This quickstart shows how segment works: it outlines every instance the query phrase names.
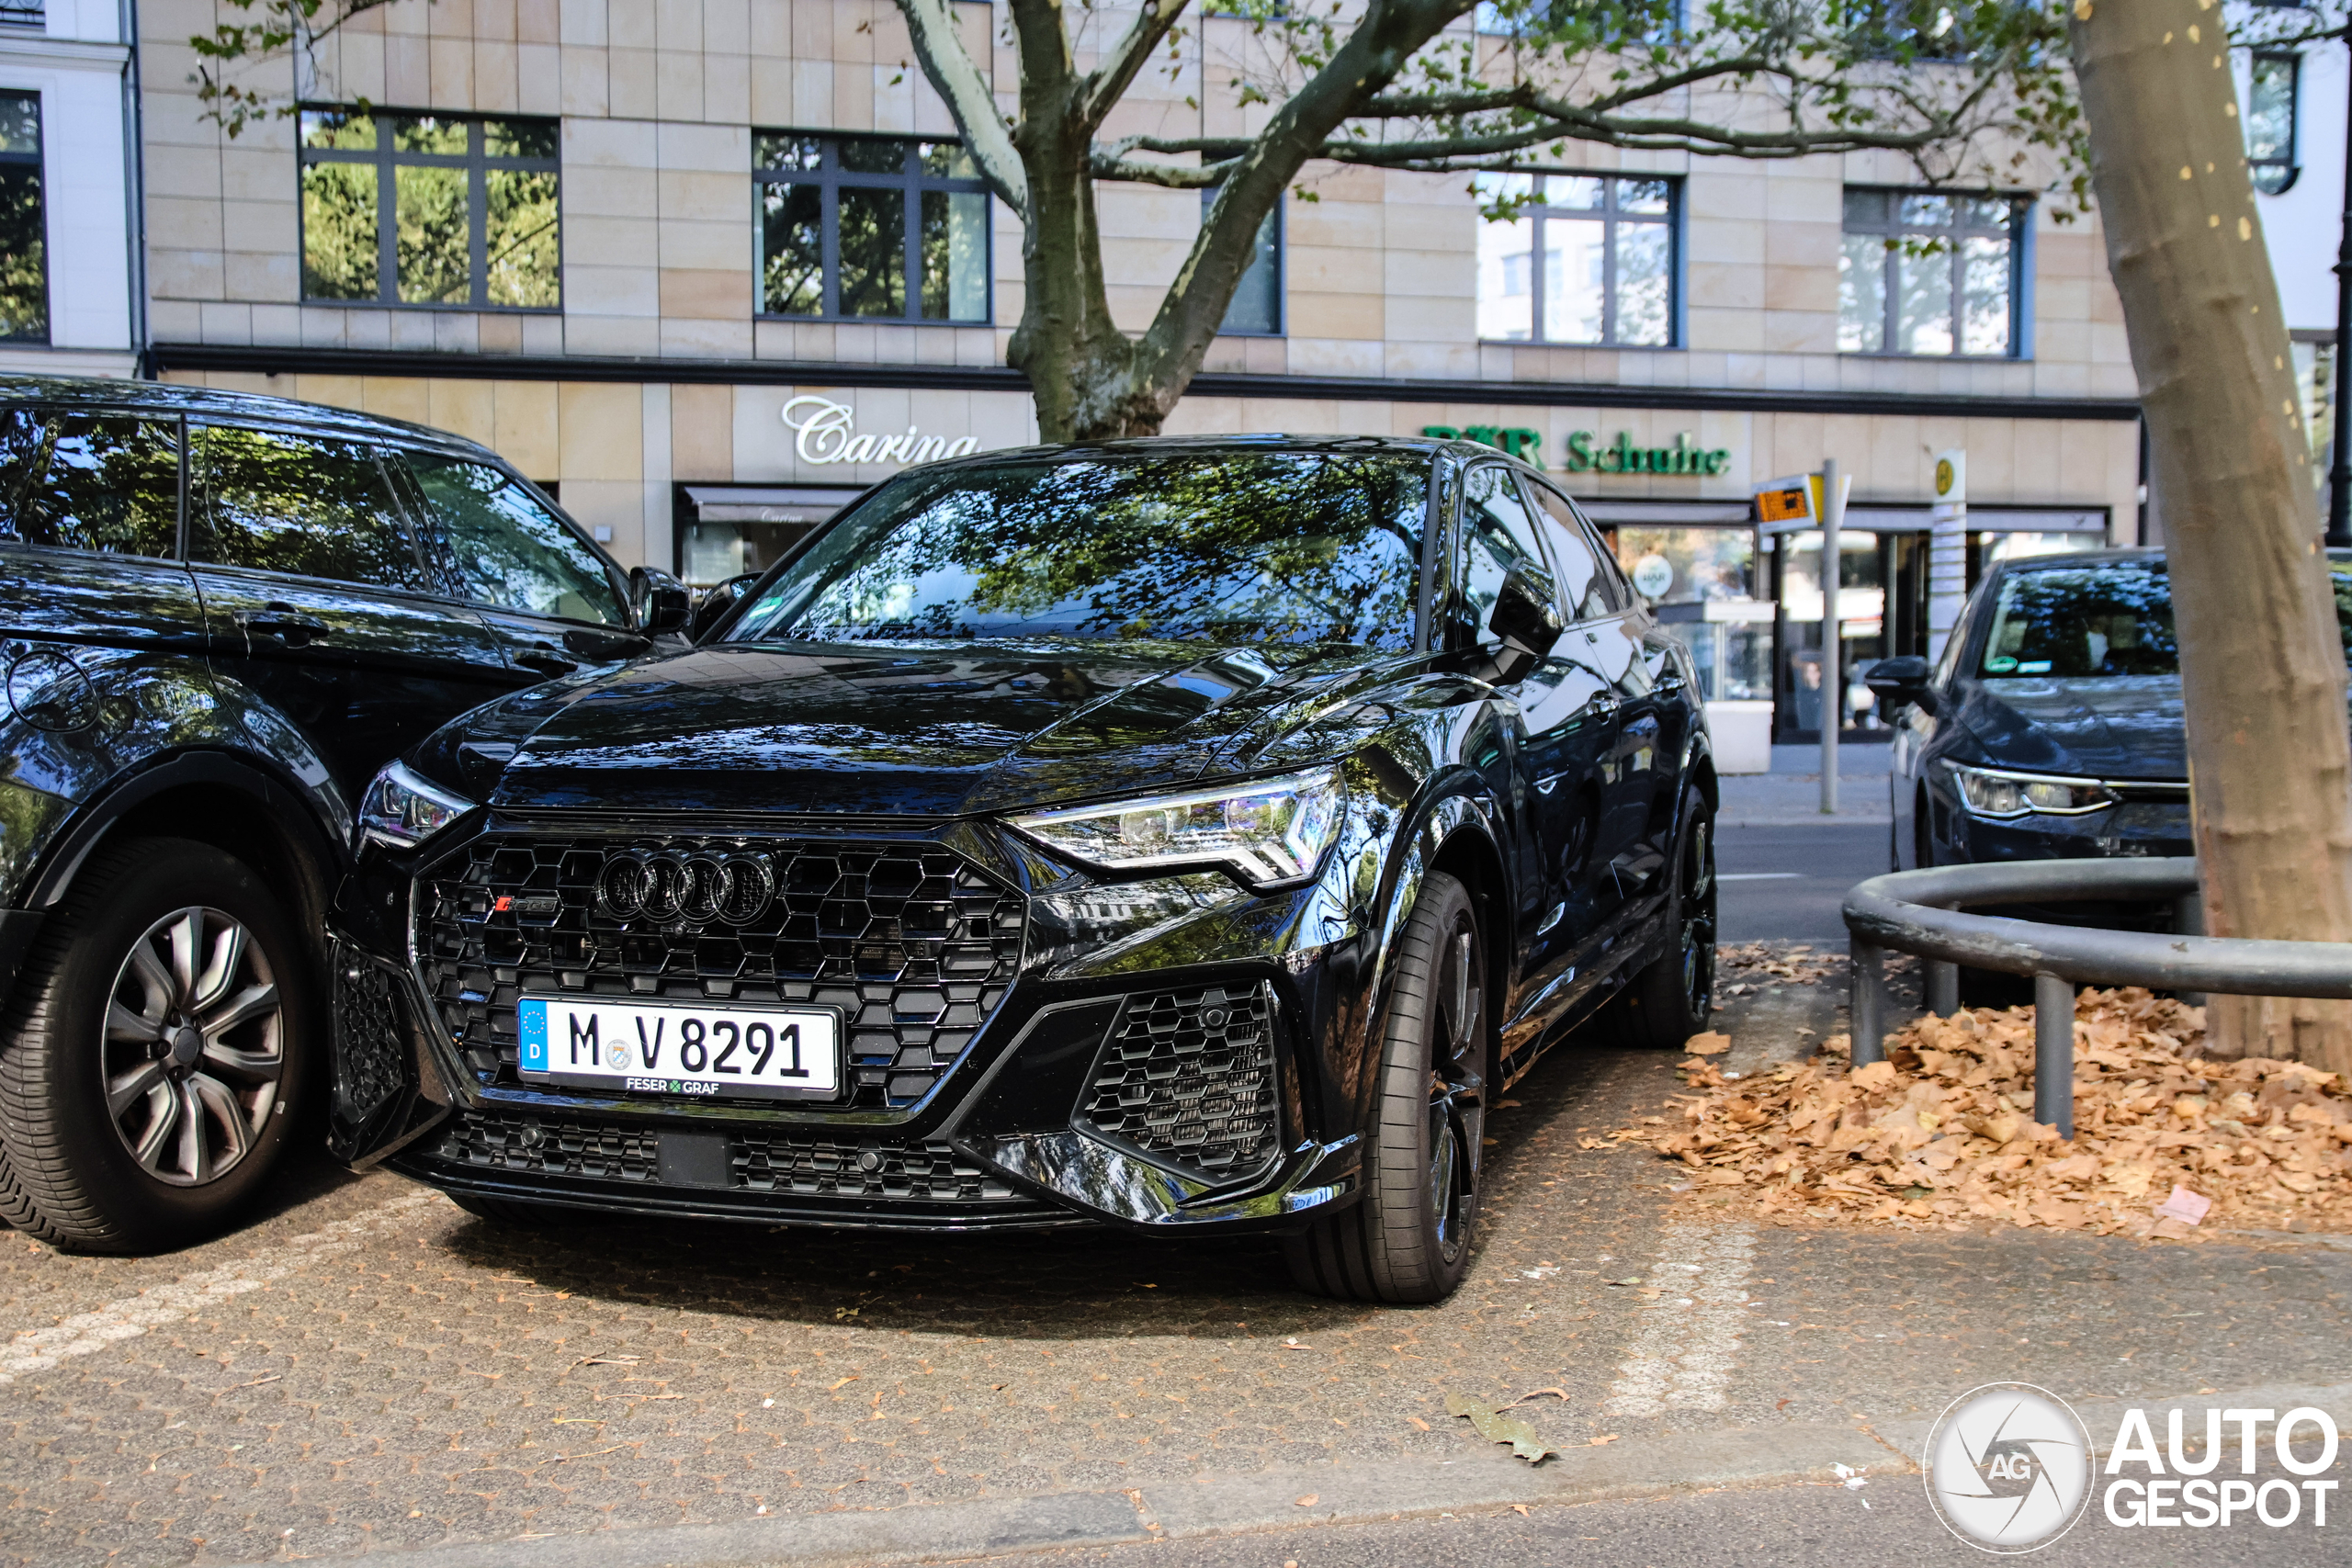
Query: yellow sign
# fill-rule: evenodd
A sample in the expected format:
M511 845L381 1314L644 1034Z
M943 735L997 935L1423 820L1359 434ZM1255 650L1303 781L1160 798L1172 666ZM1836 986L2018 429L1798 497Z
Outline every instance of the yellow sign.
M1759 520L1768 524L1808 521L1814 516L1809 484L1761 491L1755 495Z

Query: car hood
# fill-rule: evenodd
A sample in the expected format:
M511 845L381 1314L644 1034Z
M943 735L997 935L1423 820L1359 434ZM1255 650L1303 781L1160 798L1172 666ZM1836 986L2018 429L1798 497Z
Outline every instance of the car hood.
M1189 784L1213 770L1220 754L1269 726L1281 730L1284 713L1362 665L1283 650L1220 650L1204 658L1198 645L1109 643L1054 647L980 642L944 649L721 644L534 688L477 711L435 741L472 793L500 808L940 817Z
M2028 677L1969 682L1957 720L1975 744L1976 756L1958 759L2023 770L2101 778L2178 781L2187 776L2181 684L2177 675L2153 675L2075 680Z

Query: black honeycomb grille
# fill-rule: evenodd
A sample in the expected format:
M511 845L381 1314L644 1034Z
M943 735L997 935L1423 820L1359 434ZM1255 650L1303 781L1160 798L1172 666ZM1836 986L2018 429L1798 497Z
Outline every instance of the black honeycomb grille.
M402 1017L392 980L383 970L355 959L337 943L333 1019L335 1067L334 1096L338 1111L350 1122L360 1122L404 1088L407 1054Z
M1243 1177L1262 1168L1276 1152L1277 1108L1273 1036L1274 1000L1269 987L1211 987L1199 990L1139 994L1127 1000L1097 1062L1080 1115L1103 1133L1221 1179Z
M445 1160L481 1168L650 1183L659 1179L658 1134L652 1129L635 1124L591 1122L519 1113L463 1111L454 1119L438 1149Z
M417 886L418 947L424 981L441 1018L484 1084L517 1084L516 1003L525 991L816 1005L840 1009L847 1028L846 1105L863 1110L908 1106L926 1093L1000 1003L1019 964L1024 913L1022 897L938 844L821 843L716 835L672 838L516 836L483 837L428 871ZM642 851L767 854L776 874L775 898L746 924L614 918L594 906L594 881L609 855Z
M1002 1179L962 1157L945 1142L907 1143L782 1134L774 1136L744 1135L730 1139L730 1158L735 1184L743 1189L812 1196L983 1203L1026 1203Z

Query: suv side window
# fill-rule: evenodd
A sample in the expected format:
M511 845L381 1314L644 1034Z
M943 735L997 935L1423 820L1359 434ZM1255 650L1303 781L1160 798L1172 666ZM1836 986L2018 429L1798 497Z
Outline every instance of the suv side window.
M178 553L179 474L177 422L128 416L19 408L0 412L0 539L53 547L169 559Z
M466 597L477 602L543 615L626 628L629 618L602 559L512 477L489 465L430 453L410 452L402 455L429 513L446 541Z
M1613 615L1625 606L1600 551L1597 550L1568 501L1544 485L1532 482L1527 486L1536 503L1537 514L1553 556L1566 612L1570 619L1593 619Z
M200 483L203 504L191 506L191 556L196 561L415 592L429 592L431 587L400 516L396 502L372 446L300 433L206 426L196 431L192 488Z
M1461 515L1461 580L1464 606L1474 621L1476 635L1484 640L1502 581L1511 570L1526 564L1544 573L1543 556L1535 541L1532 523L1512 480L1511 471L1498 464L1487 463L1472 468L1465 481Z

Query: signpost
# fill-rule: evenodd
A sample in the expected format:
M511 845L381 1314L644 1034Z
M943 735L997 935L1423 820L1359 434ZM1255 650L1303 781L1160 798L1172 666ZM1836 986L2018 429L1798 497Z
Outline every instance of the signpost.
M1939 660L1950 635L1957 624L1965 596L1966 455L1962 448L1938 453L1935 465L1928 572L1928 656L1931 664Z
M1838 741L1844 709L1844 682L1840 633L1841 562L1839 539L1850 479L1840 477L1835 458L1829 458L1819 474L1790 476L1763 482L1754 493L1760 530L1769 535L1785 535L1817 526L1822 532L1821 577L1823 598L1821 626L1820 812L1834 815L1838 808Z

